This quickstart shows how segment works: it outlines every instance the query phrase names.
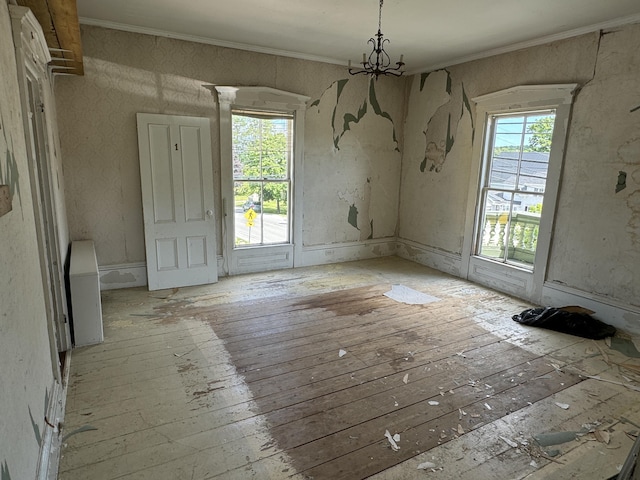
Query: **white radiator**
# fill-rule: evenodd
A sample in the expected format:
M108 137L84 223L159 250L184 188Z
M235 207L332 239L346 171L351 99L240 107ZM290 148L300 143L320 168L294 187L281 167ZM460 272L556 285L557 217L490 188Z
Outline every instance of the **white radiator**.
M72 241L69 275L72 311L72 319L74 338L74 343L76 347L100 343L104 340L101 304L99 274L94 244L92 240Z

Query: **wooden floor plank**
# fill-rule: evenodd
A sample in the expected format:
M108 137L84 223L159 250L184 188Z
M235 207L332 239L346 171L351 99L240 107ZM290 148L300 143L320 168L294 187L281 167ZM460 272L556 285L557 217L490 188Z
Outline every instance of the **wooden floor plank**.
M346 478L413 479L430 474L416 469L418 461L438 457L441 478L542 478L571 478L574 472L585 475L583 457L603 451L582 443L562 450L566 468L542 458L534 468L527 453L519 452L500 439L545 425L568 429L612 409L614 413L640 419L634 405L638 392L580 377L579 373L627 382L611 361L608 365L588 340L515 324L510 316L530 307L527 303L396 258L391 258L222 279L217 285L148 292L143 289L105 292L103 299L106 343L77 350L72 355L65 431L87 425L96 429L72 435L65 443L59 479L273 479ZM395 284L402 284L440 299L427 305L406 305L383 296ZM619 452L626 448L623 425L609 424ZM393 451L383 433L400 433L400 450ZM555 401L572 404L568 411L555 406ZM620 363L627 360L612 352L610 358ZM602 471L612 471L610 462Z

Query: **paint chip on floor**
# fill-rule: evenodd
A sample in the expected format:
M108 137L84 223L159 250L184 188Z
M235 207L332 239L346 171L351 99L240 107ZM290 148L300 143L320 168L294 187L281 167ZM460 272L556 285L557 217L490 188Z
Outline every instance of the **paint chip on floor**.
M340 358L344 356L347 352L345 350L341 349L339 351L339 356Z
M391 290L383 294L384 295L398 302L415 305L432 303L440 300L439 298L431 296L402 285L392 285Z
M397 433L393 438L388 430L386 430L384 435L388 440L391 446L391 447L394 451L398 451L400 448L397 444L395 438L397 437L399 442L399 436Z
M513 448L517 448L518 446L518 444L512 440L508 438L502 436L498 437L505 442L508 445Z

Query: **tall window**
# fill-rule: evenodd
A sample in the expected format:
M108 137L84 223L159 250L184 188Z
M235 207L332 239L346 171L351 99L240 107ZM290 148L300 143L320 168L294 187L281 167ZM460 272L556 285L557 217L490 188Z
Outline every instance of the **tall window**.
M278 112L243 110L233 109L232 114L232 144L235 220L234 243L235 247L290 243L290 203L292 160L293 156L293 114Z
M555 109L514 114L492 115L488 117L488 132L485 155L484 174L481 190L479 224L475 227L478 237L476 255L529 269L533 269L545 192L555 117Z

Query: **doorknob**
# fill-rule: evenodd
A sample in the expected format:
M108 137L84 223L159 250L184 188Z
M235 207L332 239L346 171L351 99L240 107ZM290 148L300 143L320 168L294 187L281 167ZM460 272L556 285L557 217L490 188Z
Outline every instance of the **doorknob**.
M209 209L209 210L206 211L206 213L207 217L212 218L213 214L213 211Z

